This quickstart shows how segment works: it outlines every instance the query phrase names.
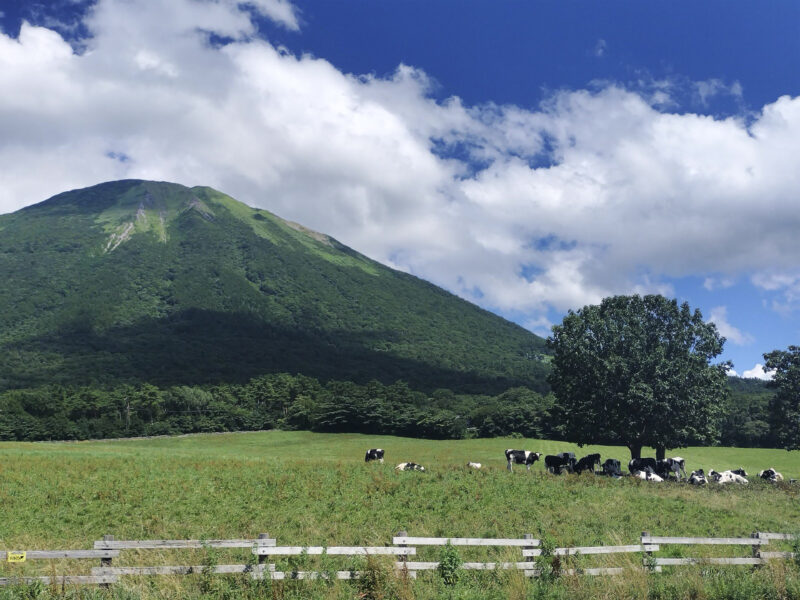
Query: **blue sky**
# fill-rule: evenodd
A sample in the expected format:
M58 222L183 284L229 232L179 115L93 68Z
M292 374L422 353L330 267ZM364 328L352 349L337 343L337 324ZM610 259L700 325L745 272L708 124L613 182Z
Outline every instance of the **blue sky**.
M565 313L610 294L658 292L687 301L716 323L728 340L723 358L733 361L737 373L751 373L764 352L798 343L800 298L800 213L796 199L800 177L800 4L725 2L558 2L439 0L257 0L243 5L234 0L123 0L24 2L0 0L0 86L16 93L0 97L0 164L15 166L0 170L0 212L11 211L66 189L128 176L212 185L240 199L329 234L380 261L425 278L544 335Z

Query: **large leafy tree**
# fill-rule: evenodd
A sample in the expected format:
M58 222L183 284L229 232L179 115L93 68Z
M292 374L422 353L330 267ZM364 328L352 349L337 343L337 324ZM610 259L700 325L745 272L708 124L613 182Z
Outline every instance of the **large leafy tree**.
M705 323L699 310L692 311L687 303L679 304L660 295L607 297L598 305L586 306L576 312L570 311L561 325L555 325L548 343L554 353L549 380L560 408L563 432L568 439L581 445L591 443L623 444L629 448L632 457L640 457L642 446L656 447L658 457L663 457L666 449L693 443L712 443L718 435L717 422L725 400L727 363L711 364L712 360L722 352L724 341L713 323Z
M789 346L787 351L777 350L764 354L766 370L774 370L775 374L770 386L778 389L770 404L770 422L773 433L777 442L788 450L800 450L800 346Z

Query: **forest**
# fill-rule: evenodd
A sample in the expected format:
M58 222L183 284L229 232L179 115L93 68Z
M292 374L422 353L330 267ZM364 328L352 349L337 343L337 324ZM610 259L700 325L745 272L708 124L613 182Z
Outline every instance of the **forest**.
M112 388L54 385L0 392L0 440L77 440L206 432L275 429L382 434L435 439L454 439L507 436L562 439L560 410L553 395L516 386L496 395L463 395L446 388L427 392L416 390L403 380L388 385L375 380L365 384L333 380L322 382L309 376L280 373L256 377L243 384L158 387L148 383L116 386ZM718 444L725 446L776 447L769 414L770 400L774 394L762 381L730 378L728 399L719 426Z

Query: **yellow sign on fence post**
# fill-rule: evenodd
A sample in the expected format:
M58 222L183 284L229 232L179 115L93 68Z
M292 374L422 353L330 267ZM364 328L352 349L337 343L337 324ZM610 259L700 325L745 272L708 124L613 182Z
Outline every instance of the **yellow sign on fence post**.
M12 563L26 562L26 552L22 551L18 552L13 552L9 551L7 554L7 562Z

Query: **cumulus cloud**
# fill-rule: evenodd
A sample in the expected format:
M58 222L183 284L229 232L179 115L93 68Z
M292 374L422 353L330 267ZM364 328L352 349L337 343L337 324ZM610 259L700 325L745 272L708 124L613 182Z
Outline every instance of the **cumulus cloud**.
M746 345L753 342L753 337L749 334L743 332L728 322L727 317L727 306L719 306L712 309L708 321L715 324L720 334L733 344L740 345Z
M752 369L746 370L742 374L742 378L755 378L763 380L772 380L775 374L775 371L765 371L764 367L765 366L757 362Z
M607 83L590 90L559 91L536 109L490 104L470 106L455 97L435 102L427 74L406 64L387 77L343 73L321 58L294 55L259 38L252 17L253 10L295 31L301 26L297 11L287 0L196 1L99 0L83 22L89 34L79 54L54 30L24 23L17 38L0 34L0 88L12 91L0 95L0 164L14 167L0 170L0 211L10 211L68 189L129 176L215 186L237 198L329 234L380 261L421 276L492 309L516 311L535 328L546 327L547 310L576 308L615 293L672 292L669 278L714 273L715 283L744 275L763 288L783 291L785 303L800 297L800 215L795 207L800 180L800 98L781 97L750 120L677 112L666 85L642 92ZM721 93L718 85L701 93Z

